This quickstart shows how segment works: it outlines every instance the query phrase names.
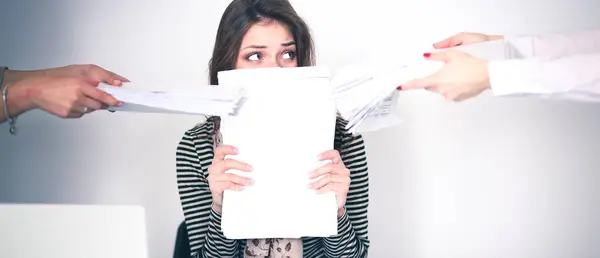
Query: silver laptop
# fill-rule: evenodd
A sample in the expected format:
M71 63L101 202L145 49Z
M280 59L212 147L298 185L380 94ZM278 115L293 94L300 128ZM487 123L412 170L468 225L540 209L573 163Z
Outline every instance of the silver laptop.
M146 227L144 209L138 206L71 205L14 204L0 204L0 257L7 258L148 258Z

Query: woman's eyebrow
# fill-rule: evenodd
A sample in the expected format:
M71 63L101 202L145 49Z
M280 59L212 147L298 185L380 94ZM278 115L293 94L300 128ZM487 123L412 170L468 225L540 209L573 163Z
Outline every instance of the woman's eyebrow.
M267 48L267 46L261 45L250 45L245 47L242 49L254 48L259 49L263 49Z
M268 48L267 46L263 45L249 45L243 48L244 49L252 48L259 49L263 49ZM297 43L294 41L291 41L283 43L280 45L286 47L294 45Z
M297 43L294 41L290 41L290 42L280 44L285 47L294 45Z

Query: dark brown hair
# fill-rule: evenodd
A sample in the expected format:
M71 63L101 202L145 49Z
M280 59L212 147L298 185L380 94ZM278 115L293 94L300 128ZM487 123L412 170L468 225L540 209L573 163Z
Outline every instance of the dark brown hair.
M296 44L296 53L298 66L311 66L315 65L314 54L314 45L308 26L296 12L288 0L233 0L228 6L221 18L217 33L212 57L209 63L209 79L211 85L218 85L217 72L234 69L242 40L249 28L253 25L262 21L276 21L286 25L293 37Z

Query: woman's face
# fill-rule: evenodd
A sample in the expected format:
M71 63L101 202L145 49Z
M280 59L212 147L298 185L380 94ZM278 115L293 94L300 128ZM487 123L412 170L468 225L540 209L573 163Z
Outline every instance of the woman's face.
M296 52L296 46L293 37L285 25L275 21L263 21L250 27L243 39L237 59L235 69L261 68L270 67L297 67Z

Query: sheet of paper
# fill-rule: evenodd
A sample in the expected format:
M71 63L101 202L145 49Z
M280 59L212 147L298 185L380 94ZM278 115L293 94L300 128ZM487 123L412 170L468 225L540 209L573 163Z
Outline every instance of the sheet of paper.
M369 115L365 116L363 120L356 122L356 126L352 127L350 131L352 133L361 133L377 131L381 129L392 127L397 125L402 122L401 118L396 115L398 92L394 90L391 94L369 111L368 110Z
M398 125L402 120L394 114L397 102L397 87L408 81L428 76L435 73L443 66L442 62L427 61L420 57L395 66L385 65L350 65L337 70L333 78L334 90L337 107L341 114L348 122L347 129L353 133L358 133L374 131ZM494 41L452 48L486 60L504 60L510 51L514 51L505 41Z
M335 132L336 112L328 70L316 67L304 67L300 68L269 68L238 70L222 72L218 75L221 85L240 85L245 88L248 98L236 116L222 117L221 128L224 144L236 146L241 153L231 158L250 163L254 167L254 171L249 173L237 171L230 172L251 177L255 180L255 184L240 192L226 191L223 198L222 230L226 237L232 239L273 238L297 238L305 236L325 237L337 234L337 207L334 193L319 194L308 188L308 173L322 165L317 156L322 152L333 149Z
M442 66L438 63L424 63L420 66L395 66L355 65L343 67L336 72L332 80L337 107L342 116L348 121L347 129L352 133L357 133L373 131L388 127L394 126L400 123L401 119L395 115L395 111L397 104L397 92L396 87L407 80L421 76L426 76L436 71Z
M103 84L98 87L126 104L120 107L110 107L109 109L113 110L133 112L156 113L185 114L214 115L222 115L235 114L239 109L245 100L243 89L233 87L223 88L215 86L199 86L196 90L167 92L168 91L151 91L135 89L128 84L118 87Z

